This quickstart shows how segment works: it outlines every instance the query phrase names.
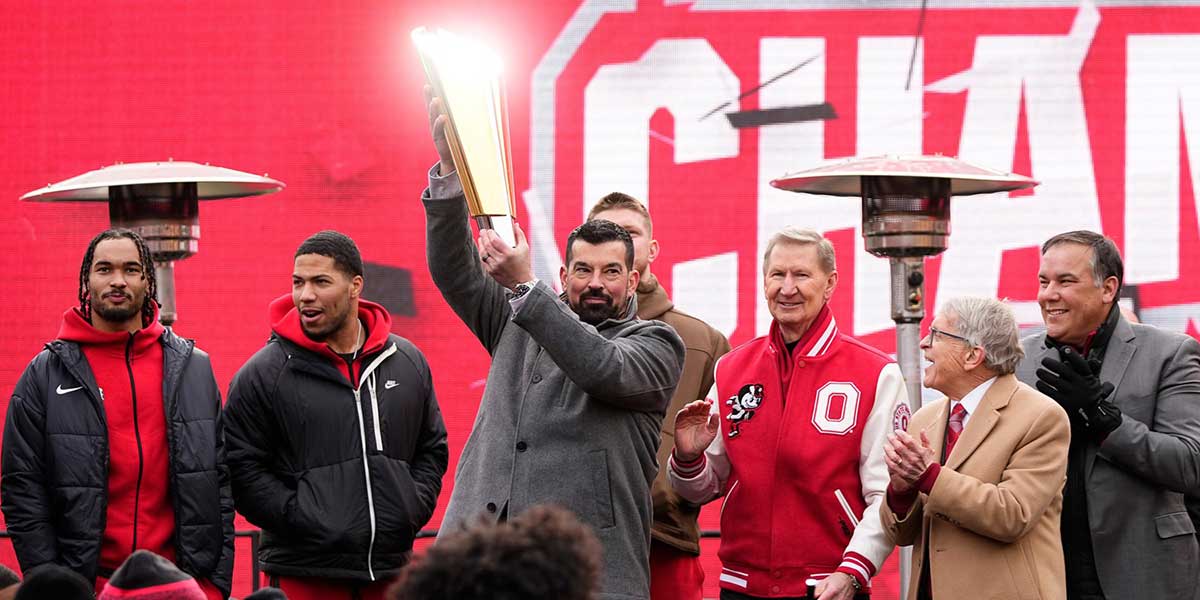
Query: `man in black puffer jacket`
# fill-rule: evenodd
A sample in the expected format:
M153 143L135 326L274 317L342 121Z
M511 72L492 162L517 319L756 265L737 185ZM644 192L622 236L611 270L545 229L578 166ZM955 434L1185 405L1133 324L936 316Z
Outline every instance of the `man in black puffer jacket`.
M57 338L33 359L16 385L8 408L3 440L2 509L22 571L54 563L74 570L99 588L134 550L147 549L167 558L196 579L210 600L228 597L231 587L234 548L233 505L223 454L220 397L208 356L158 323L154 270L149 250L136 232L110 229L93 238L80 269L79 306L66 311Z
M237 509L263 531L259 558L270 580L293 600L381 599L391 580L408 561L415 535L432 516L447 465L446 436L426 360L411 342L390 333L391 319L385 308L361 298L363 263L354 241L338 232L324 231L309 237L296 252L292 294L278 298L270 305L272 339L241 368L231 384L226 411L229 460Z

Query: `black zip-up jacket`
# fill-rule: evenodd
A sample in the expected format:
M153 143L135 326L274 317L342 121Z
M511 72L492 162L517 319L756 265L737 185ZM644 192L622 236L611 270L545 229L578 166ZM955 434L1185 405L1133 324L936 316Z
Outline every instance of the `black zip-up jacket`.
M274 333L267 345L242 366L231 384L226 409L228 456L237 508L249 521L263 529L259 555L263 570L271 574L371 581L395 576L408 561L416 533L432 517L448 460L446 434L425 358L410 341L390 333L380 348L357 359L354 386L329 359Z
M23 572L52 562L74 570L90 581L96 577L106 514L109 450L104 408L95 377L78 343L56 339L32 360L14 388L4 427L0 504ZM234 549L234 510L228 470L224 464L220 395L207 354L168 329L161 336L164 365L163 396L169 455L170 493L176 521L175 541L177 566L194 577L208 579L227 596L231 590ZM56 390L84 386L87 403L51 401Z

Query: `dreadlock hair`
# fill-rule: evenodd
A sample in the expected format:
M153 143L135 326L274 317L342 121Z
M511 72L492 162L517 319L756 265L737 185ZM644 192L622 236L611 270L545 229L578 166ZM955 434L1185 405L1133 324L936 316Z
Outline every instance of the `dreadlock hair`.
M98 244L103 241L117 239L131 239L137 248L144 277L148 280L146 298L141 309L143 326L147 325L152 322L155 316L155 308L157 301L156 273L151 253L142 237L137 233L129 229L121 228L111 228L96 235L89 244L81 264L79 280L78 297L80 304L80 310L87 320L91 321L91 307L88 288L88 282L90 271L94 261L95 250Z

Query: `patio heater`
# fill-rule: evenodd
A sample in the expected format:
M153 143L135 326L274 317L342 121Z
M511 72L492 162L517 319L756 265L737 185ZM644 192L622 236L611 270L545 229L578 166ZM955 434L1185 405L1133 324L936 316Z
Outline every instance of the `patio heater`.
M168 326L176 322L174 263L197 253L200 234L198 201L245 197L273 193L286 187L281 181L230 169L192 162L168 160L164 162L120 163L92 171L30 192L22 196L21 200L53 202L108 202L111 227L129 228L138 233L146 242L155 264L161 322Z

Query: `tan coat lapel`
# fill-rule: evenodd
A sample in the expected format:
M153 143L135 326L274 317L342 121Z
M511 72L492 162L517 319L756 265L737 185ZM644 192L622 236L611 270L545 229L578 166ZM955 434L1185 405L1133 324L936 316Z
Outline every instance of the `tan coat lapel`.
M974 414L970 416L967 424L945 464L948 469L957 469L979 446L995 426L1000 416L1000 411L1004 409L1017 389L1017 380L1013 375L998 377L985 394Z
M924 431L929 441L931 448L937 449L939 459L944 443L950 403L948 398L944 396L927 409L931 411L930 419L919 431L910 428L910 433L920 444L920 432Z

